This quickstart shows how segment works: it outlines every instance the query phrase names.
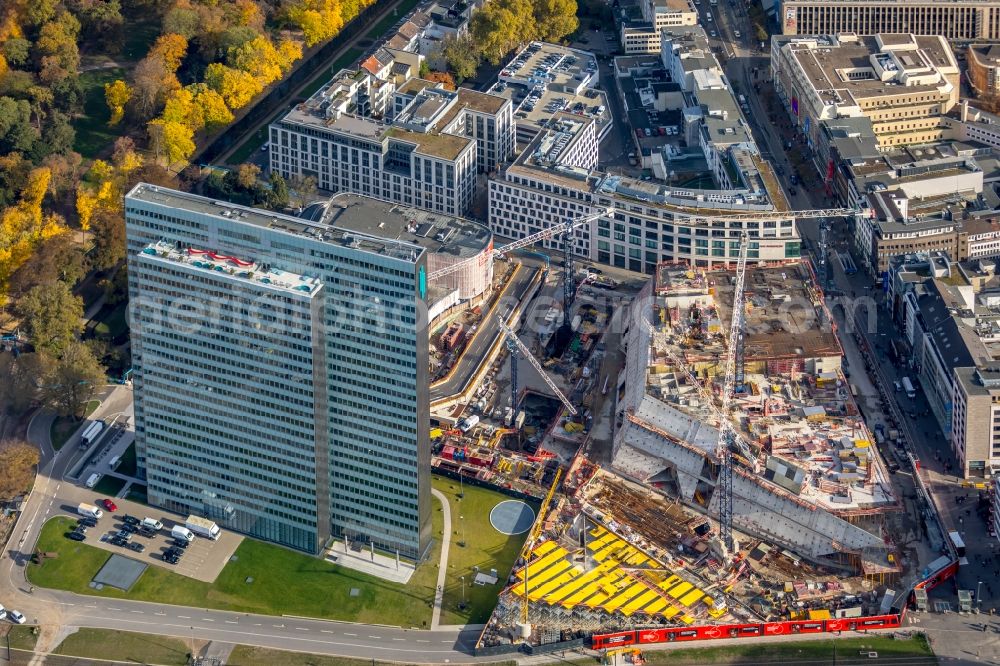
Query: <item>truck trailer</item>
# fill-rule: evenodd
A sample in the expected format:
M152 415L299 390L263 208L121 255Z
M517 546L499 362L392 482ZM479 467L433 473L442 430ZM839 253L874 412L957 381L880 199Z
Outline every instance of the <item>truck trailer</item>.
M187 519L185 523L186 528L198 536L215 540L219 538L221 531L217 524L210 520L194 515L190 515Z

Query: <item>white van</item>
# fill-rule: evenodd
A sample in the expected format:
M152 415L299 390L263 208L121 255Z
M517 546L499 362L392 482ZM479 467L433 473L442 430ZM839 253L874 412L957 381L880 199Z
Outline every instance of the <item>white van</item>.
M94 488L97 483L99 482L103 474L95 473L89 476L86 482L86 488Z

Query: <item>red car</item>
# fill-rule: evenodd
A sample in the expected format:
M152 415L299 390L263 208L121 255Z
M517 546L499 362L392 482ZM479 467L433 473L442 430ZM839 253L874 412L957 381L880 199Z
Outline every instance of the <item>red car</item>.
M109 512L113 512L117 511L117 506L112 500L108 499L104 499L102 503Z

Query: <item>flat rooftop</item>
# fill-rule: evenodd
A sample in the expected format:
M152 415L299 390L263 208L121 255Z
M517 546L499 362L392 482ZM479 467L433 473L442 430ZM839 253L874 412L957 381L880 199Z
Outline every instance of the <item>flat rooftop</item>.
M333 228L353 233L360 233L420 246L432 253L448 254L457 258L465 258L477 255L489 245L493 235L488 228L471 220L387 202L349 193L341 193L333 196L327 204L321 223Z
M313 222L280 213L238 205L232 203L144 183L138 183L126 196L126 205L129 201L144 202L173 209L183 210L216 218L307 237L320 241L340 245L346 245L377 254L382 254L414 262L426 246L393 238L383 238L376 234L369 235L330 226L321 222ZM358 203L366 207L384 203L377 200L358 196Z
M455 159L471 145L475 145L475 140L469 137L435 132L415 132L395 127L390 127L385 132L385 136L415 144L419 153L451 160Z

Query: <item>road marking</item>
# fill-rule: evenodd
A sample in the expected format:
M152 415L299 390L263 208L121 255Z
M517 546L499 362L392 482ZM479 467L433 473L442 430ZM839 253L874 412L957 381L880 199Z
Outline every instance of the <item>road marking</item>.
M139 614L143 614L143 611L139 610L131 610L130 612Z
M254 626L262 626L261 623L255 623Z
M155 612L154 615L163 616L164 616L167 614L163 612Z
M356 637L357 635L358 634L345 632L344 635L347 636Z
M394 638L391 640L396 641L404 641L407 639L401 638Z
M429 643L429 641L427 640L417 639L416 642L419 643Z
M238 621L232 620L227 620L224 622L231 624L238 624Z
M294 627L294 629L302 631L309 631L309 629L308 628L300 627Z
M201 621L209 622L213 622L216 620L209 618L201 618Z
M178 615L178 618L185 619L190 619L190 616L188 616Z
M375 636L369 635L368 638L375 639L380 639L380 636Z
M122 609L118 608L108 607L108 610L115 611L119 611Z
M321 629L320 632L323 633L330 633L330 634L334 633L333 631L329 630L325 630Z

